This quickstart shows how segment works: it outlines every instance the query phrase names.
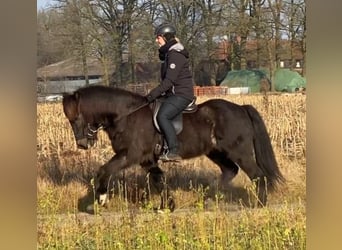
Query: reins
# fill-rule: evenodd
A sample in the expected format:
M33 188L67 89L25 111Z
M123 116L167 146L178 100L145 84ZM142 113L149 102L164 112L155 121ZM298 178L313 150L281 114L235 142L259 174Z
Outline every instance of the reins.
M120 120L124 117L126 117L130 115L144 107L150 104L147 102L139 106L127 113L123 115L122 115L114 120L116 120L116 121Z
M107 128L102 124L99 124L99 127L93 129L89 123L88 124L88 129L89 131L87 135L91 138L95 135L94 134L98 132L99 130ZM135 112L148 105L150 104L147 102L137 107L124 115L121 116L116 118L115 121L119 121L120 120L124 117L126 117Z
M143 104L134 109L126 114L125 116L127 116L135 112L148 105L150 103L147 102Z

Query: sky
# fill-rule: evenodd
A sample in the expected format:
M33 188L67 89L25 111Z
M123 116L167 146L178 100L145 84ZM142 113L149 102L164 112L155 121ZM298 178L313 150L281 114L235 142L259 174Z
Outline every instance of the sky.
M52 2L52 0L37 0L37 10L47 7L48 4Z

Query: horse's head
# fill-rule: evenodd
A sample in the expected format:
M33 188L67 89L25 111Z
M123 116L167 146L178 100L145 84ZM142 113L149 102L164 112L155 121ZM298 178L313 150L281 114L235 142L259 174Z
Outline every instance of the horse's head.
M95 144L97 137L97 132L101 127L97 124L93 124L88 120L86 115L82 114L80 106L80 97L78 91L73 94L65 94L63 97L63 108L65 116L67 117L70 123L75 137L76 143L78 148L83 149L87 149Z
M123 118L134 112L142 107L147 105L143 96L126 90L98 85L94 85L78 89L72 94L63 94L63 110L71 125L76 141L78 148L83 149L87 149L95 144L98 130L104 127L109 128L115 124L116 129L119 129L118 121L123 121ZM126 125L120 123L122 128Z

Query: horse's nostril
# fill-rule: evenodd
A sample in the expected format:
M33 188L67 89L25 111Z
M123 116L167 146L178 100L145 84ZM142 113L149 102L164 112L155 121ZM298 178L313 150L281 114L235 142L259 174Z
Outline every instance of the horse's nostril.
M88 149L88 146L81 145L77 145L77 148L80 149Z
M78 148L81 149L88 149L88 140L85 138L81 139L77 140L77 141L76 143Z

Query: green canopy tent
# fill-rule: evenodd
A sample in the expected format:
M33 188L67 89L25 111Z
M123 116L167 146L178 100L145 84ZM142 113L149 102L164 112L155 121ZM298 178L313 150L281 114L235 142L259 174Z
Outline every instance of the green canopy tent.
M227 86L230 88L244 87L248 87L251 93L259 92L264 90L269 91L271 82L268 77L267 71L261 70L232 70L234 71L229 71L225 78L220 85L223 86ZM306 79L301 76L298 72L292 71L288 69L279 69L275 71L274 81L275 85L275 91L286 92L295 92L301 89L306 89Z
M275 78L274 76L275 82L275 90L277 91L284 92L288 92L292 93L297 91L301 89L305 89L306 87L306 79L301 76L298 72L292 71L288 69L279 69L275 71Z
M267 84L269 86L266 86L266 90L270 90L270 82L268 79L266 72L261 70L232 70L234 71L229 71L225 78L221 83L220 85L223 86L227 86L230 88L245 87L249 87L251 93L260 92L261 90L261 83Z

